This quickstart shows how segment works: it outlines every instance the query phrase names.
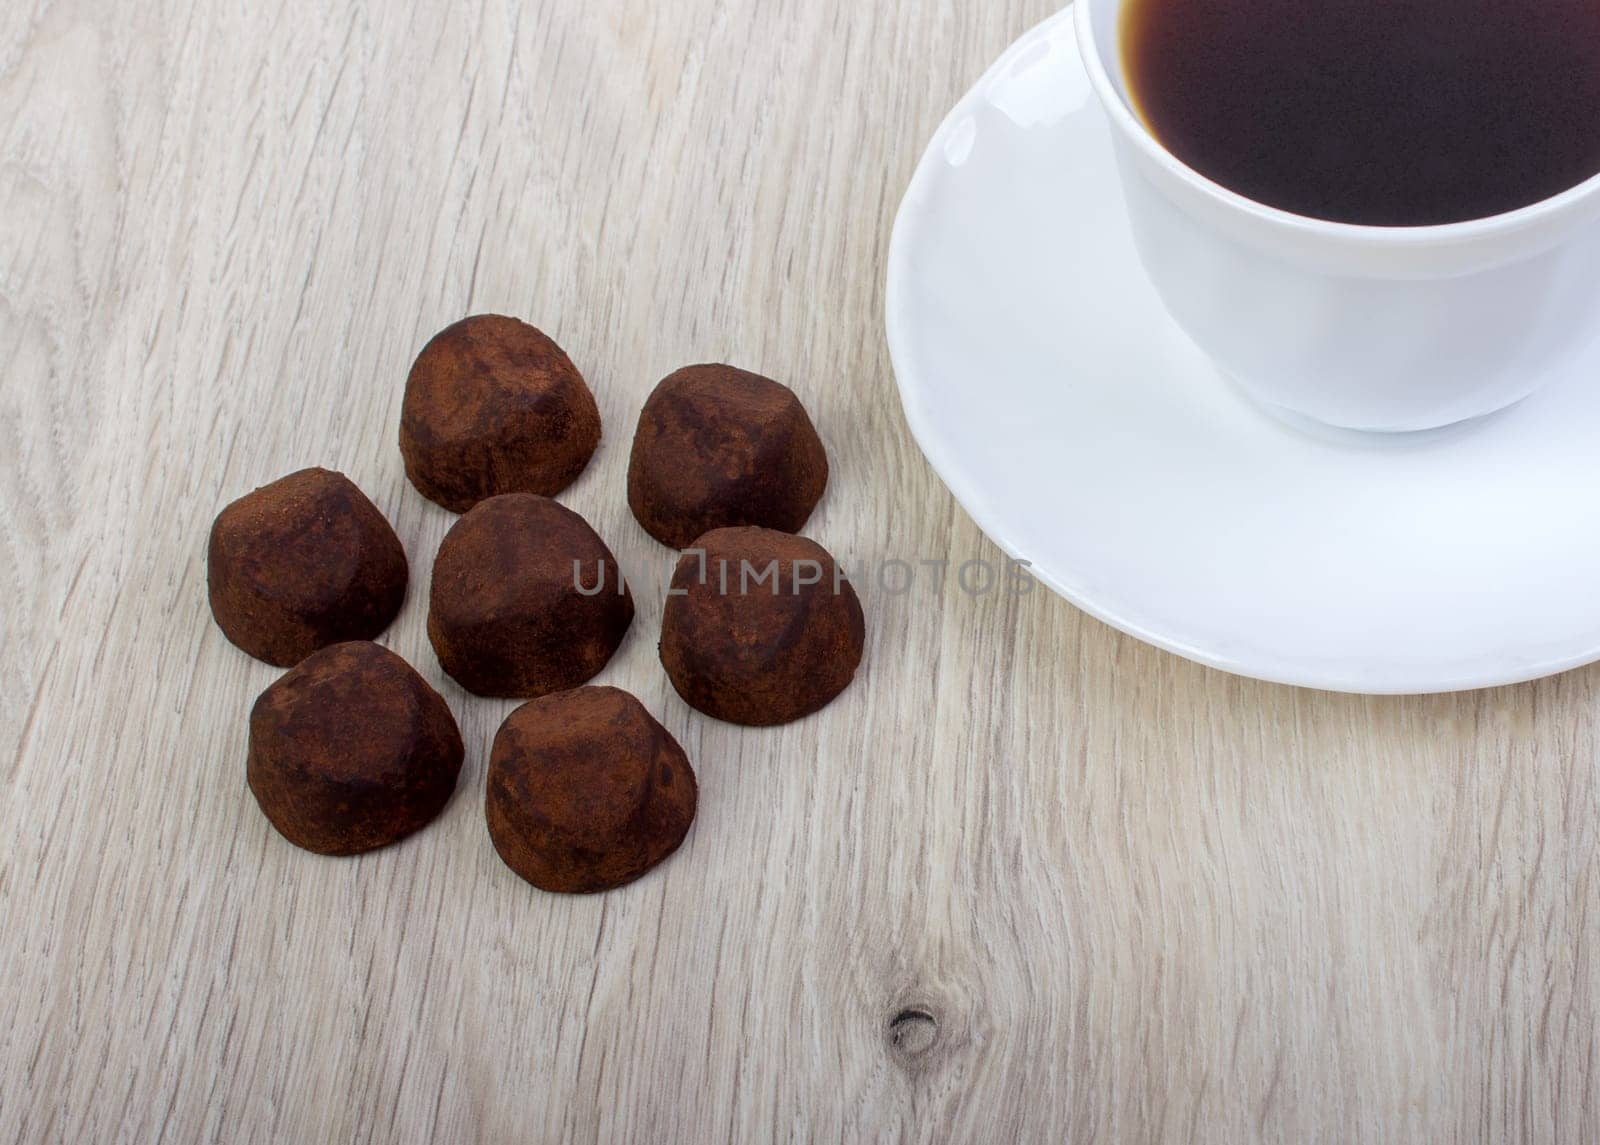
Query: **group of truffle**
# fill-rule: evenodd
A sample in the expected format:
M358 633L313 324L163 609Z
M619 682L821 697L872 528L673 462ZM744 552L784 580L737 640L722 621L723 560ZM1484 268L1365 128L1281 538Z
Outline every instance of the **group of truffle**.
M515 319L481 315L448 327L423 348L407 379L399 437L406 473L424 497L463 515L444 539L434 564L427 630L442 669L470 693L529 700L504 722L492 744L485 810L491 840L506 865L537 888L568 893L604 892L642 876L678 848L695 817L696 776L681 746L631 694L586 684L614 657L635 617L634 599L612 551L581 516L552 500L585 470L602 437L594 394L567 355L543 333ZM255 657L292 670L262 693L251 713L247 779L262 811L289 841L320 854L351 855L391 844L433 821L453 793L465 753L459 730L443 698L402 658L370 642L398 615L409 582L405 552L391 525L361 490L339 473L310 468L255 491L225 508L213 524L207 554L212 613L228 639ZM664 611L659 657L676 690L691 707L720 720L756 727L783 724L820 710L850 684L863 654L865 627L860 602L831 554L799 535L828 484L827 453L799 399L780 383L726 366L685 368L662 381L643 407L630 458L627 499L639 524L662 543L681 550Z

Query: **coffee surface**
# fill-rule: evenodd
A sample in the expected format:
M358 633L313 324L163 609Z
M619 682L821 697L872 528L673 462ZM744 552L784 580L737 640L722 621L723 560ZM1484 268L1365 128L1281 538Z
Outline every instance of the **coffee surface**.
M1436 225L1486 217L1538 203L1600 173L1600 0L1127 0L1122 17L1121 52L1134 106L1164 146L1201 174L1250 199L1302 215L1339 222L1386 226Z

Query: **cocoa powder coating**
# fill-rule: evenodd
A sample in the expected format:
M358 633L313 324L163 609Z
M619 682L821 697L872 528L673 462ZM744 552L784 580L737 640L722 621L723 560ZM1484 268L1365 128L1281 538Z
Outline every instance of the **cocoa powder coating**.
M865 640L864 616L854 588L841 576L834 558L815 541L754 527L716 530L698 539L678 562L664 612L660 658L679 695L694 708L717 719L749 726L772 726L794 721L824 708L849 685L862 658Z
M508 867L537 888L558 893L594 893L621 887L645 874L677 850L694 820L697 803L697 780L683 749L632 695L610 687L586 687L532 701L511 714L497 734L492 751L484 810L494 847Z
M731 526L760 526L792 533L802 529L826 490L829 473L826 451L809 416L794 393L775 381L725 365L701 365L678 371L659 383L644 407L633 444L628 479L628 500L636 518L649 534L680 550L708 531Z
M541 331L514 318L490 315L466 318L434 336L415 361L406 384L399 441L408 477L424 496L453 511L465 512L482 500L500 494L521 492L552 496L567 488L585 469L602 438L601 418L592 392L566 353Z
M433 571L428 632L443 668L467 690L486 697L531 698L576 687L600 672L620 646L634 616L634 602L611 551L582 517L551 500L529 494L509 494L485 500L460 519L443 541Z
M272 825L293 844L323 855L353 855L389 845L424 827L442 811L453 792L463 760L463 741L445 701L402 658L373 643L354 642L335 645L313 654L262 693L251 712L247 772L248 785Z
M294 473L243 497L226 507L214 521L208 544L207 575L211 612L228 639L252 656L281 667L292 666L316 650L338 642L376 637L391 623L404 601L408 580L406 555L392 527L372 502L344 475L315 467Z

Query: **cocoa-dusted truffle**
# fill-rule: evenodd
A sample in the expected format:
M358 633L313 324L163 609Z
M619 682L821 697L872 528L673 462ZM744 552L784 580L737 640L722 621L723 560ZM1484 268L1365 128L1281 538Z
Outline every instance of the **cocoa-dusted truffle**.
M464 512L488 497L517 491L552 496L565 489L583 472L602 438L601 420L594 397L576 367L558 345L539 330L511 317L477 316L456 323L435 336L416 359L406 385L399 441L409 479L424 496L455 512Z
M249 787L272 825L295 845L325 855L351 855L386 846L424 827L442 811L453 792L463 759L463 741L445 701L399 656L371 642L337 644L312 655L262 693L251 712L247 775Z
M735 526L759 526L793 533L802 529L825 491L830 471L825 448L803 406L793 392L775 381L724 365L703 365L683 369L662 380L645 404L633 444L628 481L629 504L641 525L659 541L680 550L711 529Z
M315 651L336 642L376 637L392 622L405 597L409 577L405 553L392 527L372 502L344 475L316 467L291 474L232 503L215 519L208 543L208 587L213 616L230 641L253 656L280 667L290 667Z
M614 889L638 878L676 851L696 815L698 782L681 746L631 694L609 687L587 687L529 702L511 715L498 732L493 745L486 796L487 825L497 853L514 872L538 888L558 893L591 893Z
M677 565L665 609L659 655L673 684L685 701L707 715L740 725L771 726L796 720L823 708L851 682L864 650L864 618L858 598L827 550L807 539L757 527L716 530L698 539Z
M634 602L613 554L582 517L551 500L528 494L511 494L485 500L455 524L443 542L434 567L428 632L443 668L467 690L489 697L531 698L575 687L599 673L619 647L634 617Z

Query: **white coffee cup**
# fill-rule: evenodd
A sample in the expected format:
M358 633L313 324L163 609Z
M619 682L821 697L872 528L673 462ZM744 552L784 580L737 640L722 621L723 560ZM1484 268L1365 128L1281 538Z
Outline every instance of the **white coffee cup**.
M1109 115L1122 182L1140 259L1172 317L1225 374L1262 404L1341 428L1390 432L1432 429L1492 413L1525 398L1568 366L1600 336L1600 176L1531 207L1485 219L1442 226L1391 228L1334 223L1302 217L1252 201L1206 178L1169 153L1130 107L1119 42L1123 0L1077 0L1077 37L1093 87Z

